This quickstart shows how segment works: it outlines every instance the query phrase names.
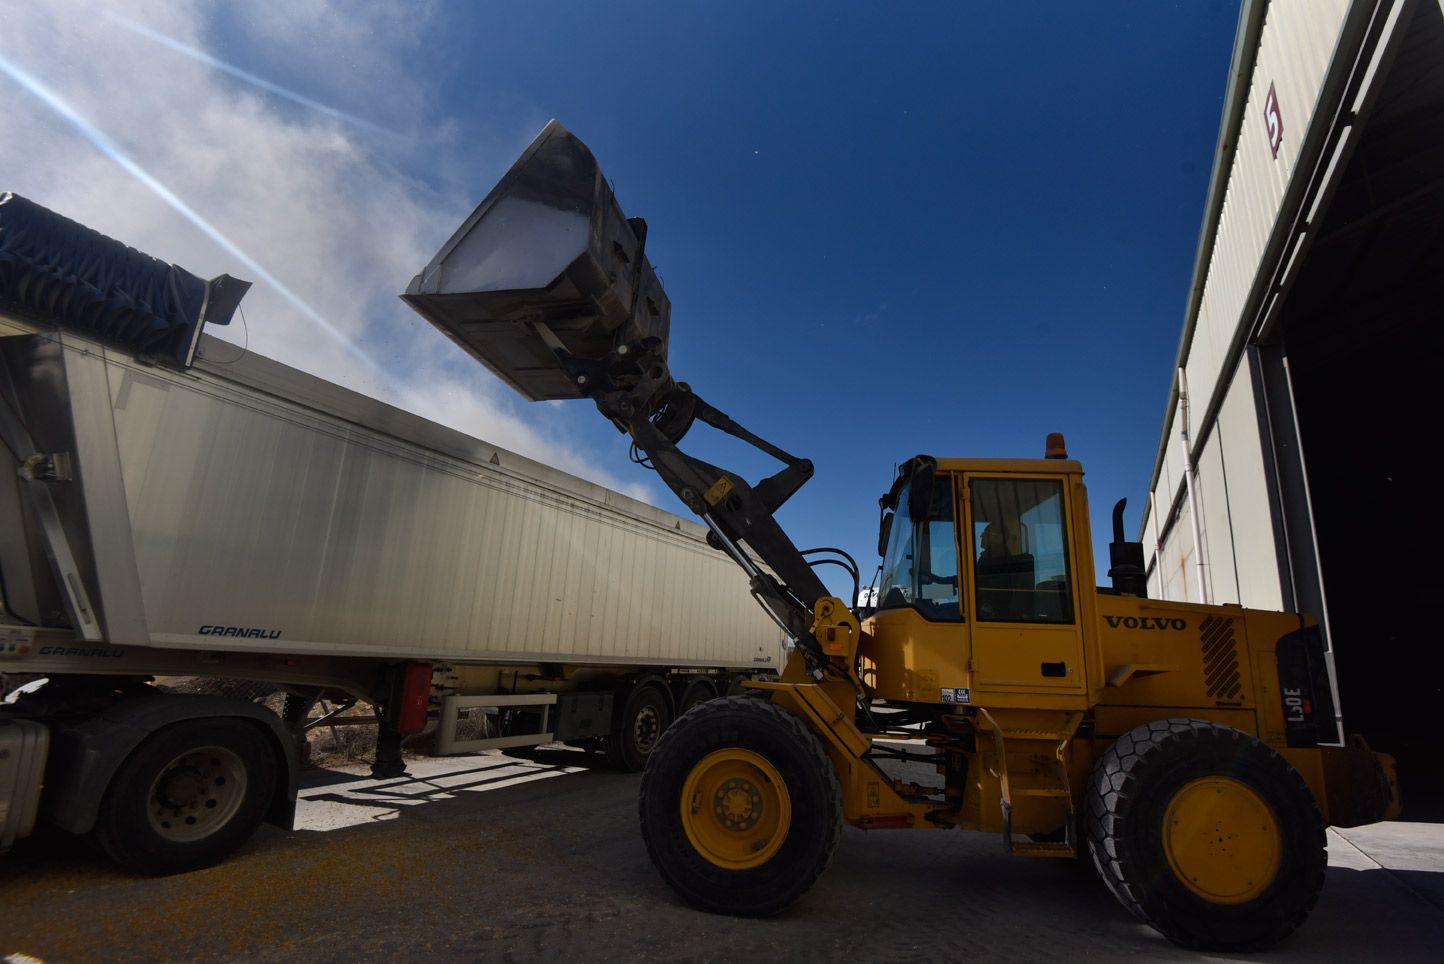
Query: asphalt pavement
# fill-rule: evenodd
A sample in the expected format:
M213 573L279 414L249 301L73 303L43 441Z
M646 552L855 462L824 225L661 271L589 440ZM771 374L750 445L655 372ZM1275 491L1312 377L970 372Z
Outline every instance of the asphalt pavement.
M1437 961L1444 957L1444 824L1398 822L1330 834L1328 882L1311 920L1267 954L1235 957L1200 955L1174 947L1118 906L1086 862L1008 857L997 837L956 831L846 831L832 866L797 905L773 919L745 920L700 913L682 904L651 867L638 833L635 806L640 776L606 771L595 757L570 749L543 749L524 759L497 753L412 761L410 777L376 782L360 768L307 771L296 831L265 827L241 852L219 867L163 879L132 877L113 868L83 841L49 832L21 842L0 861L0 956L46 961L324 961L450 959L493 961L846 961L850 962L1151 960L1359 961L1372 959Z

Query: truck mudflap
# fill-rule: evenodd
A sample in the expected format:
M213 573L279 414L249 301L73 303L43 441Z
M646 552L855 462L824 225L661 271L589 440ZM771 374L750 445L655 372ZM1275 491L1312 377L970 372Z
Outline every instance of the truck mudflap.
M1396 818L1402 811L1395 760L1391 755L1374 752L1361 736L1353 735L1344 746L1319 746L1325 783L1328 824L1338 827L1354 827Z

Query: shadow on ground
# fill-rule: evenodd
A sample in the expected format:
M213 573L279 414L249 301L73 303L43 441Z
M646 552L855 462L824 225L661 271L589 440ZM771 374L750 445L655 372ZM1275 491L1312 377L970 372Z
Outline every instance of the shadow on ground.
M679 901L649 861L636 825L637 776L575 766L587 756L563 748L517 756L494 754L416 763L410 777L375 782L362 772L310 771L301 808L305 829L288 833L269 827L223 866L168 879L135 878L112 869L78 842L48 835L24 842L0 866L0 953L25 952L47 960L389 960L437 957L479 960L678 961L954 961L966 958L1015 961L1099 959L1197 960L1201 956L1172 946L1117 905L1085 862L1010 858L995 837L954 831L846 831L832 866L796 906L769 920L744 920L696 912ZM1372 846L1361 832L1355 847L1331 835L1338 856L1312 920L1274 951L1242 960L1436 960L1444 939L1440 873L1426 866L1384 870L1358 848ZM1437 831L1418 825L1374 834L1401 852L1419 852L1409 841Z

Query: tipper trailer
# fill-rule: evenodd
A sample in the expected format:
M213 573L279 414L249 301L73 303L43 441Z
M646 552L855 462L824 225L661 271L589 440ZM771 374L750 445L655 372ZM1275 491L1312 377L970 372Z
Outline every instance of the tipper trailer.
M708 545L700 525L200 333L203 322L224 323L247 286L224 276L207 283L9 194L0 201L0 673L45 677L1 707L0 760L0 850L41 822L95 836L112 858L137 871L163 873L212 864L244 841L264 817L289 826L307 714L321 695L363 700L378 710L377 775L401 774L400 740L434 723L439 753L568 741L604 751L615 765L638 770L668 722L695 703L730 692L744 679L774 676L783 661L784 634L749 598L747 578ZM242 699L166 692L152 677L197 676L271 683L288 694L283 714ZM481 725L458 737L457 719L470 713Z

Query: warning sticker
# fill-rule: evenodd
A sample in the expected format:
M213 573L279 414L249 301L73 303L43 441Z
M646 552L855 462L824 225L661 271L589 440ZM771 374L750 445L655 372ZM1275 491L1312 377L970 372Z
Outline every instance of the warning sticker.
M970 695L970 688L964 687L957 688L941 688L941 701L946 704L970 704L971 700Z
M718 479L716 483L703 495L708 505L714 506L732 491L733 486L731 481L724 475Z

